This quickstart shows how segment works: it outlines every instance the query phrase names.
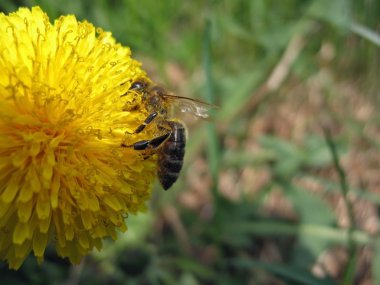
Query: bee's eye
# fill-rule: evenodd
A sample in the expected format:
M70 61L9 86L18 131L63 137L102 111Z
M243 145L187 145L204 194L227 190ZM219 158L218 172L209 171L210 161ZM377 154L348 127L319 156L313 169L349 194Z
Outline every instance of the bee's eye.
M133 85L131 85L130 90L142 90L145 86L146 85L142 82L138 81L135 82L131 84Z

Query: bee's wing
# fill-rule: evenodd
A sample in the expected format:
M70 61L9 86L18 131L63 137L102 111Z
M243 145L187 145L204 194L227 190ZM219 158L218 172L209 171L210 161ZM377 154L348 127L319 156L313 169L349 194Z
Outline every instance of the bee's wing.
M210 117L209 110L217 108L217 106L200 101L195 99L179 96L166 94L164 98L169 101L177 108L182 112L185 112L190 113L197 117L202 118L204 119Z

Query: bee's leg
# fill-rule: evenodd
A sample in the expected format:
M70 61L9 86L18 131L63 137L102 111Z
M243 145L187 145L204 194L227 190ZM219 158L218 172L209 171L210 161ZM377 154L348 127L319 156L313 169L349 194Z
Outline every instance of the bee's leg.
M141 125L140 124L132 134L136 134L139 133L144 130L147 125L149 124L157 117L158 113L158 111L157 113L156 111L152 113L148 115L148 116Z
M122 147L133 147L134 150L141 150L154 149L158 147L164 142L168 139L172 132L170 131L169 131L163 135L160 136L152 139L150 140L143 140L136 142L135 143L131 145L121 144Z

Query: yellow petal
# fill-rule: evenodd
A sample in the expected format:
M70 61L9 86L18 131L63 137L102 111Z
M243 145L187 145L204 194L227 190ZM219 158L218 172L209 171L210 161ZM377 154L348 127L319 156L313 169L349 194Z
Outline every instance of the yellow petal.
M28 222L31 216L34 204L35 203L31 200L28 201L24 203L19 203L18 206L18 215L20 222L24 223Z
M104 197L104 203L106 204L113 209L113 210L118 211L122 209L120 202L115 196L108 195Z
M26 239L31 238L31 233L30 235L28 224L24 223L18 223L15 228L14 232L13 233L13 242L18 245L22 245Z
M8 182L8 184L5 189L1 195L2 201L6 203L9 203L13 201L13 200L16 196L18 192L19 191L21 178L23 177L23 173L21 172L15 172L13 174Z
M47 198L48 197L43 197L41 194L36 204L36 212L40 220L44 220L48 218L50 215L51 211L50 202Z
M48 234L39 232L40 231L36 231L34 236L33 243L33 250L34 254L38 257L42 257L46 248L48 240Z

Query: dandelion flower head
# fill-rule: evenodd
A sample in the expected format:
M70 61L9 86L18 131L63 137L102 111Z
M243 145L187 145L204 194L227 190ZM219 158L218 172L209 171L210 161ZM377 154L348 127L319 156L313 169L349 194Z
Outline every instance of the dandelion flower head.
M149 80L138 61L132 59L130 49L117 43L109 32L104 32L86 21L80 22L73 15L63 16L51 23L47 15L37 6L31 9L23 8L8 15L0 13L0 257L8 262L11 268L18 269L26 257L31 252L42 262L46 245L52 243L60 256L66 257L75 264L94 247L100 249L104 238L109 237L116 238L117 231L127 231L124 219L128 214L144 210L145 202L150 196L151 184L155 177L155 158L142 159L134 149L119 147L128 130L133 130L147 115L136 95L124 96L136 78Z

